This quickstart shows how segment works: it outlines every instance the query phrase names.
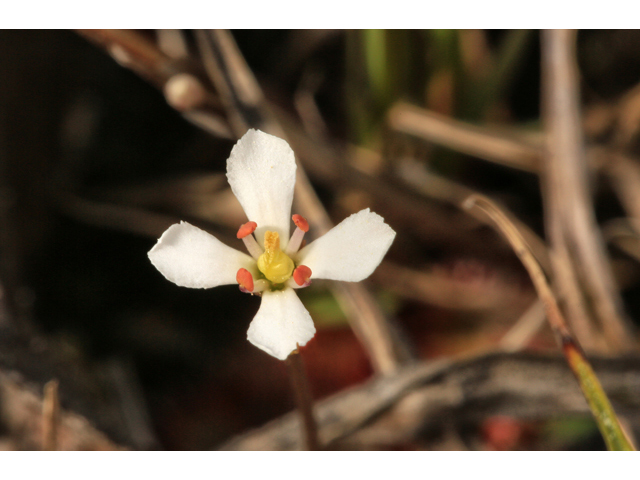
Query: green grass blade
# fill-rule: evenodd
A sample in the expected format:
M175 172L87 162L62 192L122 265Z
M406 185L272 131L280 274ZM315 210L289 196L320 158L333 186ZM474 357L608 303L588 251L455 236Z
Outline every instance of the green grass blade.
M591 366L582 352L572 340L567 339L563 347L564 352L570 367L578 381L597 423L599 429L609 450L616 451L631 451L635 450L621 427L620 423L602 387Z

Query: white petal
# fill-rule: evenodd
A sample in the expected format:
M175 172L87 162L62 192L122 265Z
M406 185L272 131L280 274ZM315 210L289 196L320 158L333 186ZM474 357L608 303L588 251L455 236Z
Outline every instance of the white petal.
M224 244L208 233L186 222L181 222L168 228L148 254L152 264L170 281L180 286L192 288L210 288L221 285L236 283L236 274L239 268L246 268L255 275L255 262L251 257Z
M257 130L249 130L235 145L227 162L227 177L233 192L242 206L249 220L257 223L255 234L259 244L263 245L265 230L276 231L280 234L281 247L285 248L289 238L290 214L296 175L296 165L293 151L284 140Z
M298 263L305 265L311 269L312 273L311 279L318 278L356 282L367 278L379 264L394 240L396 232L387 225L382 217L366 209L348 217L326 234L302 249L297 256Z
M263 292L260 308L249 327L247 337L251 343L269 354L281 360L285 360L298 346L303 346L314 337L316 331L310 315L299 299L295 292L291 289L286 289L281 291L273 292L267 291Z

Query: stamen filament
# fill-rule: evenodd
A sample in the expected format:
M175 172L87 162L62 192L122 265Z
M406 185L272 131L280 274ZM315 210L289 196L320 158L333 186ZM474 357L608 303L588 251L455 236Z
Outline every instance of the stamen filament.
M253 233L257 227L257 222L250 221L242 225L241 225L237 233L237 238L242 239L245 246L250 254L256 261L263 252L259 245L253 236Z
M304 235L309 230L309 226L307 220L299 214L293 214L292 219L297 228L292 235L288 244L286 248L285 253L290 256L297 252L301 246Z
M245 246L250 255L256 260L261 256L263 252L253 235L248 235L242 239Z
M305 232L297 227L292 235L286 248L285 253L290 256L296 253L299 249L303 239Z

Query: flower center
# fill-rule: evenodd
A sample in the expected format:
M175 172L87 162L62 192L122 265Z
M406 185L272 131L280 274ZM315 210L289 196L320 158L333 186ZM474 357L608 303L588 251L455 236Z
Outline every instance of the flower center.
M280 248L280 242L279 235L277 232L265 231L264 244L265 252L261 254L257 261L258 268L265 276L268 280L276 284L283 283L290 278L294 269L294 264L290 257L285 254Z

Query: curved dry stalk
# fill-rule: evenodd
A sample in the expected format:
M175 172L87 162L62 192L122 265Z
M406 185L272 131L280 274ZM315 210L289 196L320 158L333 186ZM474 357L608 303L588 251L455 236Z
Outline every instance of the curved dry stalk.
M543 301L549 322L560 343L563 344L563 338L571 336L547 279L539 263L533 254L530 247L512 221L489 199L481 195L475 195L469 196L463 207L470 210L476 206L492 219L495 224L506 237L514 251L525 267L541 300Z
M479 195L473 195L465 203L465 207L469 209L476 207L481 209L492 218L496 226L505 236L528 272L536 290L545 307L547 318L552 329L570 367L578 381L607 445L610 450L635 450L623 431L619 421L603 389L590 364L579 345L570 332L547 280L541 268L521 234L515 226L500 209L487 198Z

